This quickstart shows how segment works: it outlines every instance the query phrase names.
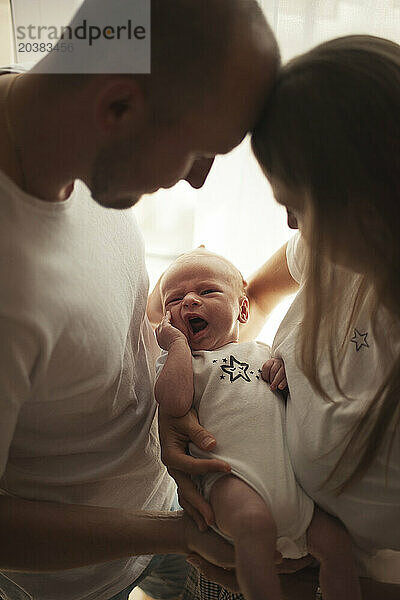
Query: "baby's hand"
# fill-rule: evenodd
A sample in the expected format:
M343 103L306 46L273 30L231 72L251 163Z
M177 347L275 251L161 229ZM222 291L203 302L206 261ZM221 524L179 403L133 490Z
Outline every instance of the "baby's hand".
M284 366L283 360L279 358L273 358L264 363L262 370L262 378L270 384L270 389L274 391L275 389L283 390L287 387L287 383L286 374Z
M161 322L158 326L155 331L158 344L163 349L167 351L171 348L172 344L178 340L182 340L186 341L185 335L178 329L171 324L171 314L168 310L163 318Z

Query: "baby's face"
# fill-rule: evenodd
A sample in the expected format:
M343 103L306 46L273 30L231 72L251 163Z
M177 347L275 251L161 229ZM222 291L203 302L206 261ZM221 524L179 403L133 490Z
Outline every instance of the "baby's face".
M162 280L161 289L164 311L170 311L172 324L182 332L187 338L190 348L194 350L212 350L220 347L228 343L238 341L239 323L247 321L247 298L241 296L232 273L227 263L217 257L209 256L196 256L177 263L170 268Z

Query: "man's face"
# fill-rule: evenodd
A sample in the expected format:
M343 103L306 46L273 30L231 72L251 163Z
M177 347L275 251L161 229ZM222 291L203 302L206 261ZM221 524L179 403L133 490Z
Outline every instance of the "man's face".
M162 297L164 312L169 311L171 315L171 323L185 335L192 350L212 350L232 342L236 342L238 338L238 327L239 321L244 319L240 309L243 299L240 295L238 287L238 274L235 275L226 263L217 257L208 256L204 257L196 256L176 263L165 275L162 281Z
M167 127L147 127L133 137L128 132L124 137L103 150L97 156L93 170L91 188L94 199L103 206L114 208L127 208L137 203L143 194L150 194L161 188L170 188L181 180L186 180L195 188L202 187L212 166L216 153L212 139L206 144L197 143L194 130L182 123Z
M102 205L115 208L126 208L135 204L143 194L150 194L161 188L170 188L181 180L185 180L196 189L202 187L212 166L215 156L229 152L242 140L247 130L247 124L226 121L221 123L213 107L206 116L200 112L194 112L175 124L164 125L145 123L132 135L128 132L120 139L99 153L94 166L91 189L94 199Z
M250 46L242 51L240 56L227 65L218 88L214 94L208 93L199 104L175 123L166 125L154 122L149 115L110 140L98 153L95 160L89 186L96 201L107 207L126 208L135 204L143 194L152 193L161 188L170 188L181 180L185 180L196 189L204 184L216 155L227 153L234 148L253 127L264 103L267 91L271 84L270 49Z

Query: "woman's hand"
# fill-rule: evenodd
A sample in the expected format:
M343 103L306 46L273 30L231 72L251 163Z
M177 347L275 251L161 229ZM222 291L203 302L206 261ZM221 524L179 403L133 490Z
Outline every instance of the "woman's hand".
M162 460L167 467L170 474L176 481L178 488L178 496L180 504L196 523L200 531L205 531L209 525L213 525L215 521L211 506L198 491L190 476L210 472L230 472L230 465L218 459L200 459L192 457L188 454L188 445L190 441L199 448L206 451L212 451L216 444L215 438L199 424L196 412L192 409L185 416L177 418L169 416L160 409L159 414L159 428L161 444Z

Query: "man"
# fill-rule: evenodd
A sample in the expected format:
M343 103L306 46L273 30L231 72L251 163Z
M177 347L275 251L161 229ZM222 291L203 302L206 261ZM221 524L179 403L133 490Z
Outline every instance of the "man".
M142 242L131 212L107 210L131 207L142 195L185 179L194 187L202 187L216 154L229 152L253 126L265 99L279 59L275 41L255 0L169 0L152 0L152 75L44 75L33 71L19 75L5 74L0 77L0 277L2 290L0 300L0 457L1 463L0 532L0 596L6 600L31 597L42 600L103 600L126 598L151 561L149 554L194 553L221 567L233 565L232 549L212 535L202 533L181 513L170 513L175 488L160 460L153 393L153 363L157 348L145 314L148 285ZM199 427L190 433L195 443L210 448L210 435ZM225 465L211 460L206 469L223 470ZM85 183L96 202L91 199L79 179ZM92 9L105 0L91 1Z

